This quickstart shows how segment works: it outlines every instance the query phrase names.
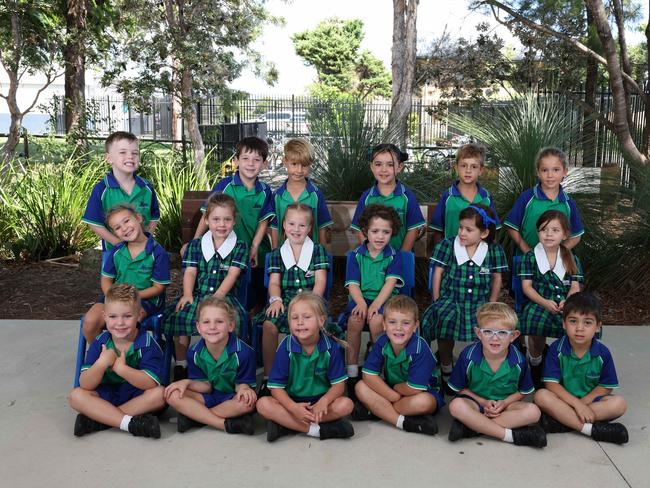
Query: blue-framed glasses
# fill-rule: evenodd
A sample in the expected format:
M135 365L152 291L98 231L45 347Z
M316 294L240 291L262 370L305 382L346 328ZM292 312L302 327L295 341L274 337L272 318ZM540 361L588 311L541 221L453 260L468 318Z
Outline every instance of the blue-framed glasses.
M496 329L480 328L479 331L481 335L488 339L492 339L495 335L499 340L504 340L510 336L515 331L503 329Z

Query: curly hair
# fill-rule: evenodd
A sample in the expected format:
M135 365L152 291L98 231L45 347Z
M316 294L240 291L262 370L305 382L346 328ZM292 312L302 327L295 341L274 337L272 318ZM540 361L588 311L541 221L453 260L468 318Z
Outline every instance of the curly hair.
M359 219L359 226L363 234L367 236L367 232L373 218L379 218L387 221L391 223L392 232L392 236L397 235L402 224L397 211L392 207L379 204L371 204L365 207Z

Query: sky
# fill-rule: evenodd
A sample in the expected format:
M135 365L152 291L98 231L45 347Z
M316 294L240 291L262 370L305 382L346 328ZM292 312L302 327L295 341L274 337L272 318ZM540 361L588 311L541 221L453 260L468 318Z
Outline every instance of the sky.
M294 33L313 28L321 21L334 16L344 19L361 19L364 23L364 38L361 49L369 49L374 55L383 60L386 67L390 72L392 38L393 8L393 0L293 0L289 2L278 0L269 0L266 5L270 12L285 19L284 26L266 26L255 47L262 53L264 59L274 61L279 71L279 79L274 87L269 87L263 80L257 79L248 71L231 84L232 88L256 94L304 94L306 86L315 81L316 73L313 68L305 66L301 58L296 55L291 38ZM419 43L426 43L434 37L440 36L446 29L453 37L474 37L476 23L488 20L505 40L513 45L518 44L504 27L499 26L489 17L468 10L468 0L420 0L418 11L417 31Z

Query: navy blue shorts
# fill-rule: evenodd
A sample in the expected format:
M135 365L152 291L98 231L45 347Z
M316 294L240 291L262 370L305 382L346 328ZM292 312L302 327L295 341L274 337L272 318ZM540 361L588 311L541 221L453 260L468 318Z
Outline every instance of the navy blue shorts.
M426 392L433 396L436 400L436 411L437 411L445 405L444 394L438 391L432 390L426 390Z
M482 415L484 412L484 407L474 398L468 395L464 394L459 394L455 395L454 399L458 398L462 398L467 399L473 402L478 406L479 410L479 411Z
M231 399L235 397L235 392L224 393L219 391L213 390L213 393L202 393L203 398L206 408L212 408L226 401Z
M345 310L343 313L343 323L346 324L351 315L352 311L356 306L356 302L353 301L355 300L350 300L347 305ZM372 304L373 300L366 299L364 298L368 307ZM379 310L379 314L383 315L384 313L384 307L382 306Z
M117 384L106 384L108 383L101 384L97 387L96 391L99 397L115 406L120 406L132 399L141 395L144 391L135 387L127 382Z

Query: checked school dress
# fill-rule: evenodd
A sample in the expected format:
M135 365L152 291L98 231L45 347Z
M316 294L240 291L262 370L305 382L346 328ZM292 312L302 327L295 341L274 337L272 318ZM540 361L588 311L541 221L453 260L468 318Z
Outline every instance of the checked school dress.
M296 263L289 241L285 241L281 247L275 249L270 253L267 274L280 273L281 277L280 285L283 304L286 312L280 314L276 317L270 317L265 314L269 307L255 317L255 323L262 324L265 320L273 323L281 333L288 333L287 311L289 302L300 292L312 290L315 284L315 272L319 270L329 270L329 262L327 253L323 246L312 241L308 236L303 244L299 258Z
M460 244L458 237L445 239L438 244L431 259L433 265L442 267L443 273L438 300L432 303L424 313L422 320L423 335L426 340L442 339L460 341L470 341L474 339L473 328L477 326L476 313L478 307L489 300L492 283L492 273L505 273L508 269L506 257L502 247L495 243L489 245L482 240L471 259L468 255L466 248Z
M572 282L584 282L580 261L574 256L578 272L574 275L569 275L565 269L558 251L555 267L551 269L546 253L541 243L538 243L533 250L529 251L522 259L518 272L519 277L523 280L532 280L533 288L544 298L559 303L567 298ZM520 318L520 329L522 334L558 338L564 335L561 313L554 314L531 300L525 305Z
M193 303L185 305L179 312L174 312L178 300L166 308L163 320L163 332L178 336L190 336L196 333L195 325L197 308L202 299L215 293L228 273L231 266L246 270L249 260L248 247L245 242L238 240L236 233L232 231L221 246L215 251L211 233L207 231L202 238L189 241L182 263L185 268L198 268L193 291ZM238 326L246 323L246 312L237 298L239 279L226 296L238 312Z

